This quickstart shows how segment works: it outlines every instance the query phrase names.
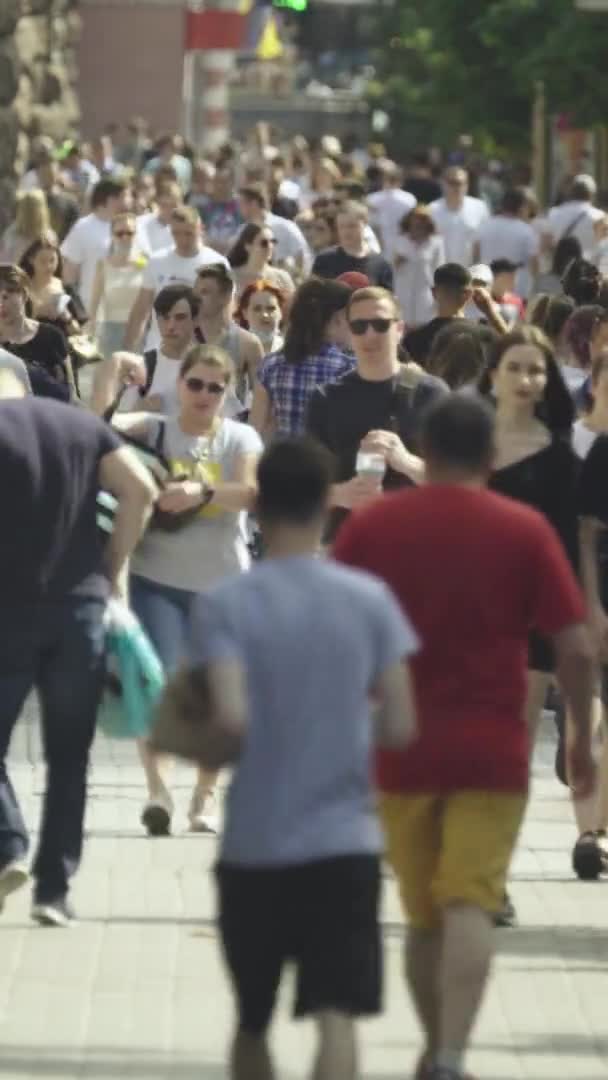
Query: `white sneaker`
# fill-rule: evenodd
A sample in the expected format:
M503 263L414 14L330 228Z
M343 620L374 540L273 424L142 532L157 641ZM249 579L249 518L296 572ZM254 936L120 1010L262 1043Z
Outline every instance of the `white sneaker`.
M47 927L70 927L76 924L76 917L73 909L66 897L59 897L55 901L43 902L34 902L31 913L32 919L37 922L40 926Z
M168 836L171 832L171 822L173 811L173 803L169 793L165 791L157 794L146 803L141 815L141 821L150 836Z
M219 829L219 816L217 810L217 801L213 789L203 796L195 790L193 795L188 814L189 825L192 832L201 833L216 834Z
M0 872L0 913L4 909L5 901L8 896L26 884L29 880L30 876L26 864L21 860L14 860L5 866Z

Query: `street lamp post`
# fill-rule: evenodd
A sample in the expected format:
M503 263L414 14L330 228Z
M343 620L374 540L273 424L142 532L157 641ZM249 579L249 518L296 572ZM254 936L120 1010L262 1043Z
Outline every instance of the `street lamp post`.
M227 141L230 135L230 80L236 53L241 43L243 17L239 12L240 0L190 0L186 13L184 68L184 129L188 138L204 151L215 151Z

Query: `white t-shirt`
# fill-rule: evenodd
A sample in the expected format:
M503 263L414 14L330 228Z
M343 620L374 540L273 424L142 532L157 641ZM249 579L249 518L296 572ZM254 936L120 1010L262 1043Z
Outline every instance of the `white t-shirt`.
M430 204L429 209L444 242L446 261L458 263L467 267L471 265L473 256L473 247L480 225L488 219L489 213L486 205L482 200L466 195L460 210L451 210L443 198Z
M367 199L370 212L370 221L372 226L379 230L384 253L389 259L392 255L395 244L401 235L400 224L404 216L416 206L417 201L414 195L397 188L391 188L370 194Z
M520 267L516 276L515 291L525 299L530 295L532 284L528 266L530 259L538 255L540 243L537 233L529 224L519 219L496 214L484 222L479 229L477 240L480 246L480 262L489 265L496 259L508 259Z
M92 212L75 223L61 245L61 255L79 267L78 292L87 311L90 304L97 263L108 253L111 240L111 222L102 220Z
M178 255L175 249L159 252L151 257L144 271L142 282L142 288L153 291L155 297L163 287L174 284L194 285L198 269L203 266L222 262L227 268L229 265L227 259L211 247L202 246L194 256L186 257ZM160 336L155 315L153 315L145 345L146 349L157 348L160 342Z
M137 235L143 251L150 255L160 252L166 252L174 247L174 243L170 225L166 225L161 222L155 212L150 212L137 217Z
M587 259L593 255L596 245L596 240L593 225L606 216L603 211L584 201L568 201L559 206L553 207L549 212L547 222L548 228L555 244L566 234L577 238L581 245L583 254Z
M309 270L312 262L310 249L302 232L294 222L268 212L265 219L265 223L272 231L277 243L274 253L274 257L277 263L282 263L290 258L296 260L302 258L305 271Z
M582 459L586 458L597 437L597 433L590 430L581 418L574 423L572 433L572 446L576 454Z

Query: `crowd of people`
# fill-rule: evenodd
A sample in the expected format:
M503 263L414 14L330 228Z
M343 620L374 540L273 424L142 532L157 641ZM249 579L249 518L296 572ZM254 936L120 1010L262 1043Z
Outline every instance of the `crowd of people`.
M426 1038L417 1080L463 1080L465 1054L490 967L493 927L514 925L516 914L507 892L509 864L526 806L531 751L546 709L555 715L556 777L569 788L578 838L571 857L577 877L595 880L608 870L608 743L600 717L608 702L606 679L608 386L608 225L592 176L573 176L559 203L542 214L531 190L506 182L488 199L471 195L465 165L448 162L439 178L423 153L405 169L374 149L345 152L336 138L273 144L263 124L249 143L200 160L178 135L149 140L135 124L128 143L115 149L107 137L90 147L39 140L0 250L0 464L7 516L0 535L2 590L0 652L0 905L33 876L33 919L50 927L74 922L69 891L82 852L87 768L104 681L104 615L110 594L132 607L159 655L168 681L160 715L176 726L187 718L231 752L199 755L187 817L193 832L220 833L217 877L220 936L238 1007L230 1070L237 1080L273 1080L266 1037L283 966L294 960L298 970L296 1014L316 1017L320 1036L314 1080L354 1080L358 1074L354 1019L381 1009L380 858L385 851L398 883L408 926L405 975ZM30 872L28 833L4 761L26 695L34 686L39 694L48 777L38 849ZM167 836L177 827L168 760L151 740L138 744L148 793L140 821L150 837ZM234 769L221 830L217 798L218 775L228 763Z

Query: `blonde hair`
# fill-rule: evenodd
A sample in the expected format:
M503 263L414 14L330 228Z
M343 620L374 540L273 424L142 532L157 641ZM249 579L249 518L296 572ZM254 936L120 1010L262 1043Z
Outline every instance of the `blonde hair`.
M231 356L220 346L200 344L191 347L182 361L179 374L180 379L184 379L197 364L202 364L220 371L227 386L234 379L235 369Z
M394 294L388 290L380 286L367 286L353 292L347 306L347 313L349 316L355 304L367 301L389 301L393 309L394 315L397 319L401 319L401 310L398 302Z
M51 232L51 226L48 205L45 193L40 189L34 189L18 193L16 201L15 224L15 229L17 233L33 241Z
M181 205L172 210L171 216L171 223L184 224L191 226L198 226L201 220L197 208L186 205Z

